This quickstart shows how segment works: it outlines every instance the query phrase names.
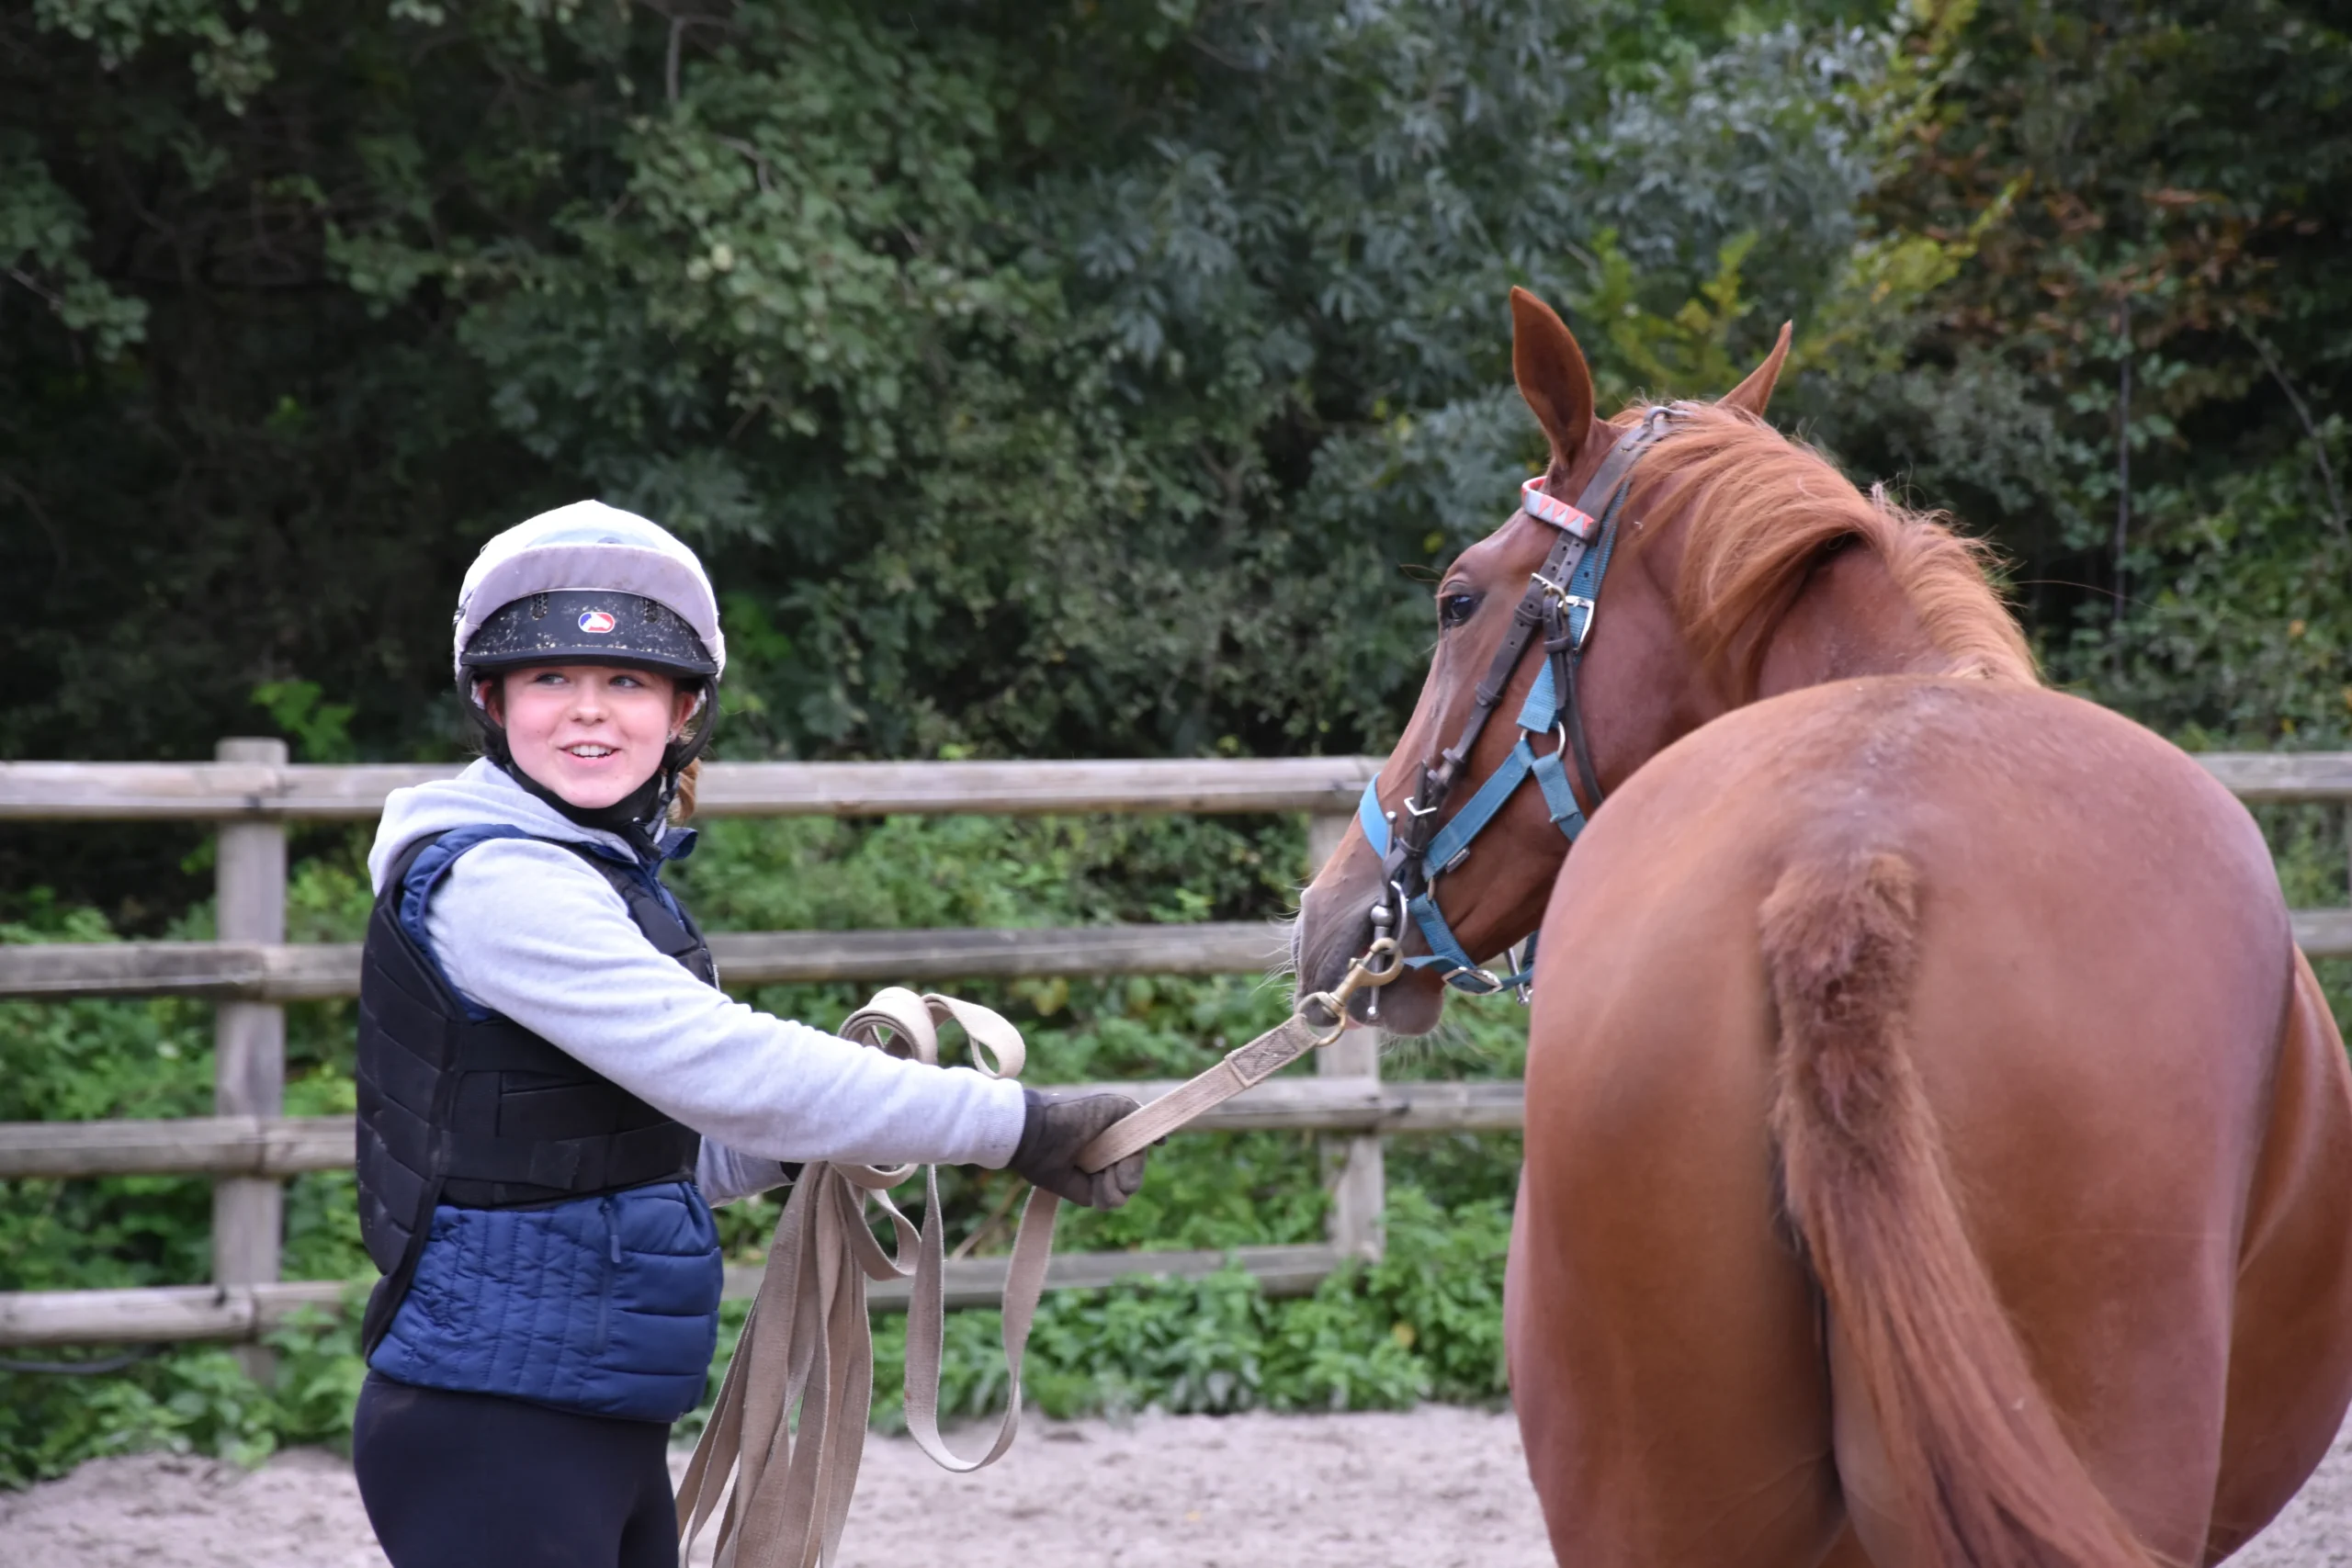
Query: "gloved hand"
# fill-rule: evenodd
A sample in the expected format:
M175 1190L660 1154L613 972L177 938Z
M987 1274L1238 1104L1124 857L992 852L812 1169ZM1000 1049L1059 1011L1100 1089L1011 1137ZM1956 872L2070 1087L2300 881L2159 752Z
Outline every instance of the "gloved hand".
M1076 1154L1102 1131L1138 1107L1133 1099L1115 1093L1070 1094L1023 1088L1027 1114L1021 1138L1006 1168L1069 1201L1102 1209L1117 1209L1140 1187L1147 1156L1140 1151L1098 1172L1086 1172L1074 1164Z

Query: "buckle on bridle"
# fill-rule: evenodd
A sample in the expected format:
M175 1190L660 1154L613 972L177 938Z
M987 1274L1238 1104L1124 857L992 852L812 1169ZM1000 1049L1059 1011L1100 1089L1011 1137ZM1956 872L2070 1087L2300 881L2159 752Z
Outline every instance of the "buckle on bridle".
M1542 591L1544 596L1566 619L1568 636L1557 640L1547 637L1545 643L1546 651L1555 651L1564 647L1571 651L1579 653L1597 618L1597 599L1576 592L1539 571L1530 573L1532 581ZM1579 608L1584 612L1580 622L1575 615Z
M1546 576L1539 570L1530 573L1531 581L1543 590L1547 599L1563 607L1582 605L1589 609L1596 604L1593 599L1576 593L1560 582Z
M1464 965L1453 969L1441 977L1442 984L1475 995L1488 996L1498 994L1504 988L1504 979L1487 969L1473 965ZM1482 988L1460 982L1459 977L1466 975L1475 976L1485 983Z
M1595 598L1575 592L1566 586L1537 570L1530 574L1532 582L1541 589L1545 598L1561 611L1570 613L1581 607L1586 613L1583 626L1589 630L1598 605ZM1579 648L1585 633L1579 631L1575 634Z

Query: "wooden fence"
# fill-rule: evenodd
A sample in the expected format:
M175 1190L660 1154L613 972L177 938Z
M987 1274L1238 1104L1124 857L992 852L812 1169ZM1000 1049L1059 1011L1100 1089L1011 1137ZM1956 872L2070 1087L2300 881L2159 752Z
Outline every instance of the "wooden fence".
M214 1181L213 1283L198 1287L0 1294L0 1346L253 1338L299 1308L339 1303L344 1283L278 1280L283 1181L296 1173L349 1168L355 1143L350 1119L284 1117L284 1003L356 994L358 947L284 942L288 822L369 819L391 789L450 774L444 766L289 766L282 741L223 740L213 764L0 763L0 820L193 819L218 823L218 941L0 946L0 997L47 998L180 995L216 1001L215 1115L168 1121L0 1124L0 1179L133 1175L201 1175ZM702 816L874 816L905 813L1306 812L1312 865L1336 848L1378 758L1340 759L708 765L698 797ZM1325 1179L1333 1195L1327 1244L1240 1249L1235 1255L1275 1293L1308 1291L1344 1257L1378 1255L1384 1189L1381 1138L1387 1134L1518 1129L1523 1107L1518 1082L1389 1084L1377 1077L1377 1036L1359 1031L1318 1055L1318 1077L1274 1078L1203 1119L1200 1132L1295 1128L1325 1134ZM1245 973L1270 968L1283 954L1279 927L1255 923L1025 930L719 933L711 942L729 982L944 980L976 977ZM2352 753L2212 754L2199 759L2246 801L2352 801ZM1049 1281L1074 1287L1144 1273L1197 1275L1225 1265L1223 1252L1155 1252L1058 1256ZM2313 956L2352 956L2352 908L2296 911L2296 937ZM1002 1284L1002 1260L974 1258L949 1265L949 1296L959 1304L991 1300ZM756 1290L757 1269L729 1270L730 1296ZM1148 1100L1170 1085L1128 1082L1115 1087Z

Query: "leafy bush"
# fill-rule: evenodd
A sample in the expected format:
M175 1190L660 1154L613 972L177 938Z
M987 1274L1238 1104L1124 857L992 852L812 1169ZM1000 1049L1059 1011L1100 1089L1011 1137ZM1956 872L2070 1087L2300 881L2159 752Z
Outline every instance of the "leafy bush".
M264 1339L276 1353L275 1378L266 1385L253 1381L228 1349L211 1347L184 1348L134 1359L121 1370L93 1376L0 1370L0 1486L20 1485L64 1472L86 1459L151 1450L200 1452L254 1465L280 1447L300 1444L347 1445L352 1411L365 1370L357 1355L356 1335L365 1286L354 1286L338 1315L308 1309ZM113 1355L70 1355L51 1365L94 1367L119 1361ZM8 1366L38 1364L13 1358Z
M1503 1204L1487 1200L1447 1214L1413 1186L1390 1188L1387 1253L1378 1264L1349 1263L1298 1300L1270 1300L1253 1277L1236 1266L1198 1280L1136 1280L1102 1290L1055 1292L1041 1303L1030 1343L1023 1380L1034 1407L1057 1416L1158 1408L1178 1413L1405 1408L1423 1397L1489 1401L1504 1394L1500 1302L1510 1219ZM950 1416L978 1416L1001 1409L1005 1399L1000 1314L975 1310L950 1314L942 1379L942 1411ZM897 1402L905 1355L905 1322L894 1316L877 1328L877 1425L902 1426Z

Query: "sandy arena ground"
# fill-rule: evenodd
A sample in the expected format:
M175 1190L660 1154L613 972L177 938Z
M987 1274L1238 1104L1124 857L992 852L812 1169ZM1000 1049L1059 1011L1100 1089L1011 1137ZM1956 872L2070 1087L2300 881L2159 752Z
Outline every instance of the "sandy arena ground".
M974 1478L946 1475L901 1438L872 1440L844 1546L845 1568L1538 1568L1551 1562L1510 1416L1432 1405L1408 1415L1140 1418L1129 1424L1035 1422L1001 1465ZM153 1455L93 1461L64 1479L0 1499L0 1563L12 1568L382 1568L346 1465L322 1450L295 1450L250 1473L212 1461ZM2352 1568L2352 1426L2287 1513L2233 1562L2244 1568Z

